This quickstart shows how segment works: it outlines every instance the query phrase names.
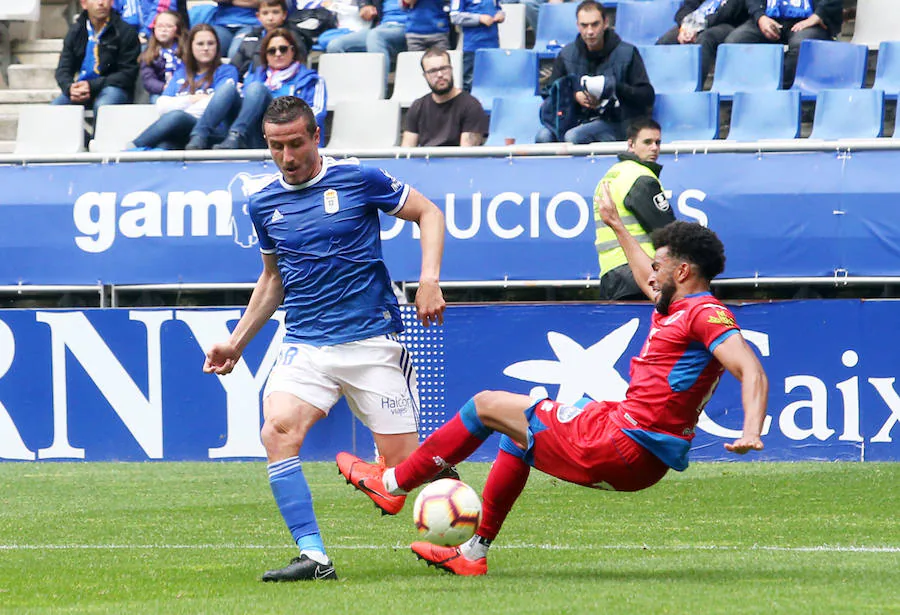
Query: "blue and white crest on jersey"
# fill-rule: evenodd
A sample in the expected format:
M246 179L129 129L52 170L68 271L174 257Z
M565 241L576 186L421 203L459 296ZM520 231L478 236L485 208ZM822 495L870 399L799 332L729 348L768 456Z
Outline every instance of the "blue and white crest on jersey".
M263 188L277 178L279 174L260 174L254 175L244 172L240 172L233 177L227 186L231 196L232 206L231 228L234 242L244 248L250 248L258 243L258 237L249 214L249 197Z
M326 213L333 214L338 212L340 207L337 190L332 189L328 189L323 194L324 209Z
M403 186L402 182L383 169L379 169L387 178L391 180L391 189L395 191L399 190Z

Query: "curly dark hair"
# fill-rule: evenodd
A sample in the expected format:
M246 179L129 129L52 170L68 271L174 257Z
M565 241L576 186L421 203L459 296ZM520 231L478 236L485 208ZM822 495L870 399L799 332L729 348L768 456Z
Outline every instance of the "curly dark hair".
M722 242L714 232L700 224L683 221L675 221L653 232L651 238L654 248L658 250L663 247L668 247L670 254L674 257L691 263L697 267L701 276L708 281L712 280L724 270L726 259Z

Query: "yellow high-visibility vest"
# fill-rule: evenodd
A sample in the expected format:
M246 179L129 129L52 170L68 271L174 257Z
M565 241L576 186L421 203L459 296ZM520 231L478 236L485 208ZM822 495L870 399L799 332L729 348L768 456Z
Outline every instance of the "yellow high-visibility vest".
M620 216L628 231L638 242L643 250L653 259L655 253L650 238L631 211L624 206L625 199L635 182L642 176L650 176L658 181L658 177L646 166L634 160L623 160L612 166L595 189L594 198L594 216L596 227L595 247L598 254L601 276L615 268L627 263L627 258L614 233L600 218L598 204L602 189L601 182L608 182L613 200Z

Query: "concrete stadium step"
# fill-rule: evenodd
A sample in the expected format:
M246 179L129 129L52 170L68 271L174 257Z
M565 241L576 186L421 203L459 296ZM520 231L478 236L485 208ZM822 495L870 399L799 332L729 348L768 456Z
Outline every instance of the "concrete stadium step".
M0 153L12 153L15 148L15 140L9 141L4 140L0 142Z
M54 38L52 39L38 39L30 41L21 41L13 45L13 56L17 59L19 63L43 66L50 66L55 68L58 64L59 56L62 50L63 44L63 40Z
M57 97L60 93L58 86L51 89L14 89L0 90L0 113L9 113L5 109L12 105L31 104L43 104L48 103Z
M0 141L9 140L13 141L16 139L18 120L18 114L0 114Z
M70 24L66 17L67 5L66 1L55 3L51 0L42 0L40 19L40 37L49 39L58 38L63 39L68 31Z
M55 68L48 66L42 66L30 64L13 64L8 67L8 87L11 89L19 89L23 90L36 89L50 89L57 86L55 78Z

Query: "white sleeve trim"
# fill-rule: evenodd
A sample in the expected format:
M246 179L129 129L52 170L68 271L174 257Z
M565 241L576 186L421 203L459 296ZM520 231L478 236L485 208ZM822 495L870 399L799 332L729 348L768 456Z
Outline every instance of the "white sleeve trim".
M389 215L394 215L402 209L408 199L410 188L409 184L405 184L401 195L399 204L395 208L388 212L385 212Z
M277 248L269 249L260 248L260 252L263 254L274 254L277 252Z

